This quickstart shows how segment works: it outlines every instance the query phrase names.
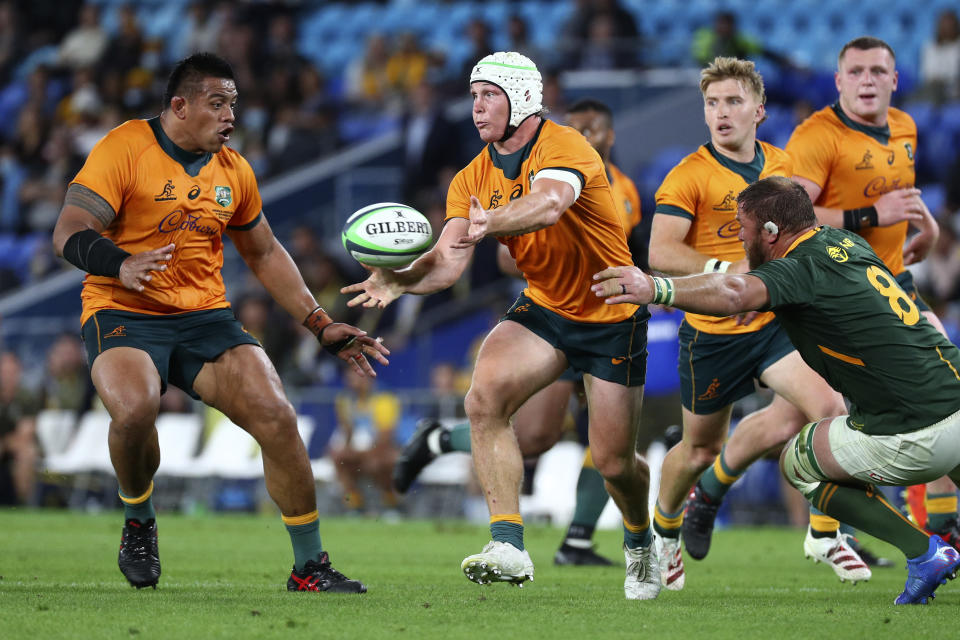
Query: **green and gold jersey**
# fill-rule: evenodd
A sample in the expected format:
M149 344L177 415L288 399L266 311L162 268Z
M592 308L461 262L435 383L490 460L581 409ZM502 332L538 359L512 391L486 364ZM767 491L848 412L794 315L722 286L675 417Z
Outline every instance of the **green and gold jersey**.
M793 166L790 158L782 149L757 140L755 158L751 163L737 162L718 152L712 143L707 143L688 156L669 172L656 193L656 215L670 215L682 217L692 221L685 239L687 245L712 258L733 262L745 258L743 246L738 237L740 226L736 219L737 207L736 198L738 193L757 180L771 176L793 177ZM686 322L695 329L713 334L741 334L759 331L773 320L773 314L761 314L748 324L738 324L736 317L722 318L687 312L685 316Z
M929 323L862 236L823 225L800 237L782 258L770 261L749 272L762 279L769 291L770 306L804 360L852 403L848 425L871 434L892 434L908 432L929 426L960 410L960 351Z

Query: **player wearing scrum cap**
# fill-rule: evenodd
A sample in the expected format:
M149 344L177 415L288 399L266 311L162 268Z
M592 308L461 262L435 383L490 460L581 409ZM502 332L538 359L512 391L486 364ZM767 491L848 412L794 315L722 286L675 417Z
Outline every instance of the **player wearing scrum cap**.
M533 563L524 548L519 500L523 461L509 419L526 399L558 378L569 365L583 372L590 415L589 434L593 460L624 517L625 594L628 599L654 599L660 591L659 568L651 537L647 500L650 469L636 450L646 361L646 308L642 306L609 307L582 289L596 267L632 261L602 159L579 132L543 118L541 77L533 61L515 52L498 52L479 60L470 77L474 124L487 147L453 179L447 198L447 222L435 247L402 271L374 269L366 281L346 287L341 292L357 294L349 304L382 308L404 293L429 294L452 286L467 268L476 243L490 234L506 245L527 281L527 288L485 340L480 350L465 406L471 424L472 458L489 507L492 539L481 552L467 557L460 566L468 578L481 584L499 580L519 585L533 577Z

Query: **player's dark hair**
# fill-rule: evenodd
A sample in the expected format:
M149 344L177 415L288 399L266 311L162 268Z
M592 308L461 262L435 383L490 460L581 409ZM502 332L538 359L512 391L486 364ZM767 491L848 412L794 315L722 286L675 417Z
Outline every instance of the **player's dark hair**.
M889 44L883 40L872 36L861 36L850 41L843 46L838 55L838 66L840 60L842 60L846 52L850 49L855 49L864 51L877 48L885 48L890 54L895 63L896 57L895 52Z
M603 115L606 119L608 128L613 126L613 114L610 108L604 103L594 99L586 98L574 103L567 111L568 114L589 112L592 111Z
M164 107L168 107L173 97L178 95L187 97L195 95L200 91L203 80L207 78L214 78L235 80L232 67L225 59L213 53L205 52L199 52L177 62L170 74L164 96Z
M743 211L754 217L761 226L768 220L776 224L781 233L799 231L817 224L813 204L804 188L789 178L774 176L756 181L739 193L737 200Z

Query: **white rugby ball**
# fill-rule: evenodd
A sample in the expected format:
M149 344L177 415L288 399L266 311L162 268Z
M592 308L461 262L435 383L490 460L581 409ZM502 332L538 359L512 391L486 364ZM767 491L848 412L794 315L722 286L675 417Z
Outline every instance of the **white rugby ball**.
M403 204L385 202L370 205L355 212L347 219L341 234L342 244L349 254L362 264L377 267L394 268L407 265L430 248L432 237L430 222L416 209Z

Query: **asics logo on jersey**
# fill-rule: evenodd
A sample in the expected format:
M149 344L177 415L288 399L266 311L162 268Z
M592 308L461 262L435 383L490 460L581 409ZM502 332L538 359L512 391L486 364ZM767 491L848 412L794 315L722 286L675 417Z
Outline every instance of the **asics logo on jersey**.
M192 189L188 192L188 199L192 200L196 199L199 195L201 191L199 185L194 185Z
M170 233L176 231L192 231L208 235L214 235L220 232L220 227L209 224L202 224L198 215L185 214L183 211L178 209L171 212L164 217L158 225L158 229L160 233Z
M718 211L736 211L736 195L731 189L719 203L713 206L713 210Z
M512 191L510 195L509 200L511 201L515 200L519 198L523 195L523 184L517 184Z
M500 207L500 202L503 196L497 188L491 196L487 209L494 209Z
M908 142L903 144L908 158L911 162L914 160L913 149L911 143Z
M867 149L864 154L861 162L854 166L856 170L864 170L873 169L872 160L872 155L871 150Z
M119 325L111 331L103 336L104 338L121 337L126 337L125 329L125 325Z
M170 179L168 179L162 189L160 193L154 197L155 202L167 201L171 201L176 199L174 192L175 187Z
M887 159L887 164L891 166L894 162L895 158L895 151L891 150L888 154Z
M734 238L738 236L741 226L737 220L731 220L722 225L717 231L718 238Z
M903 188L909 188L913 186L912 184L902 184L900 177L894 178L888 183L886 177L882 176L877 176L870 181L864 188L863 195L869 198L875 198L895 190Z

